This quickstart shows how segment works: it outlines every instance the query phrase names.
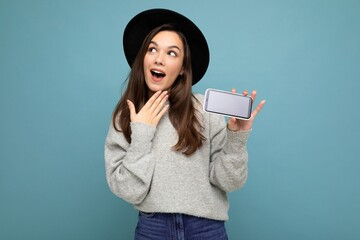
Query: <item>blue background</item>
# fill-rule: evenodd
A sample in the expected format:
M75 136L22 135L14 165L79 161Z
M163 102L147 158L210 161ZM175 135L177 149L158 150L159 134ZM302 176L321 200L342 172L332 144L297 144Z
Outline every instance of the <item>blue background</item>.
M231 209L227 228L230 239L300 239L360 239L360 127L359 97L360 81L360 1L337 0L213 1L90 1L0 0L0 197L0 239L132 239L138 214L131 205L116 197L109 190L105 178L103 147L113 109L120 95L122 84L129 70L122 51L122 32L127 22L137 13L148 8L161 7L179 11L194 21L205 32L211 51L211 62L205 78L193 88L195 92L204 92L206 88L236 89L257 89L259 98L268 100L256 121L248 146L250 156L248 182L243 189L229 194Z

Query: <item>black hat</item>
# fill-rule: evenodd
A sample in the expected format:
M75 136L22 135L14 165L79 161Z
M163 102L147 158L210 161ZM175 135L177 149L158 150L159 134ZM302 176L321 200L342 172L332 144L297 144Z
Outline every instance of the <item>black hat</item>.
M155 28L164 24L170 24L174 26L182 32L186 38L190 48L193 76L193 85L197 83L204 75L207 69L209 62L209 50L206 39L199 28L190 20L184 16L176 12L165 9L151 9L142 12L132 18L125 28L123 38L123 45L126 58L128 63L131 67L140 48L145 38L149 32Z

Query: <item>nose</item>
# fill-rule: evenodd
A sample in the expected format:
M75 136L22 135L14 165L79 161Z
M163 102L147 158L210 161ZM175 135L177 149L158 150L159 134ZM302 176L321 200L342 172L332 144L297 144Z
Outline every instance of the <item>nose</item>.
M156 56L155 60L155 64L160 65L164 65L163 55L160 51Z

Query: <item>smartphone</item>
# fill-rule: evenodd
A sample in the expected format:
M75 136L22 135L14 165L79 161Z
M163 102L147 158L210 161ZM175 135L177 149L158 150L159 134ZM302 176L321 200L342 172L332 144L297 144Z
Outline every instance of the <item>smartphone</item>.
M204 111L211 113L219 114L221 115L233 117L246 120L250 119L251 115L252 107L252 102L253 102L251 97L236 93L228 92L220 90L214 89L207 89L205 93L204 103L203 105Z

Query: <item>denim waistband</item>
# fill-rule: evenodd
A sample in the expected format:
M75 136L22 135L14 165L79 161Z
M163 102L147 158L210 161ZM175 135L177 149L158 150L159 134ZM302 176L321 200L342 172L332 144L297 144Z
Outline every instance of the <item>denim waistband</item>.
M181 240L190 239L223 240L228 239L225 228L224 222L222 221L215 220L177 213L151 213L139 212L139 218L135 233L135 240L143 240L147 239L156 240Z

